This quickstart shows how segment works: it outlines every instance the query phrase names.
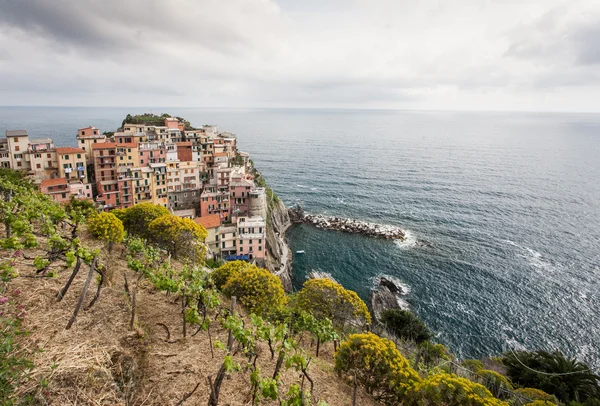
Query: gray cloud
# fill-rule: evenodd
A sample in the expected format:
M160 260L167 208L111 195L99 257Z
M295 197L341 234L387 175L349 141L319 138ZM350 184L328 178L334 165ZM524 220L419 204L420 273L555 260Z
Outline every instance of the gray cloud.
M433 0L418 2L389 0L357 1L221 0L0 0L0 99L23 104L84 104L99 105L124 104L214 106L296 106L442 107L446 99L449 108L467 107L482 99L490 109L512 108L520 99L536 100L546 92L576 94L580 88L593 89L599 95L600 33L600 10L593 0L534 0L473 2L469 0L457 0L451 7Z

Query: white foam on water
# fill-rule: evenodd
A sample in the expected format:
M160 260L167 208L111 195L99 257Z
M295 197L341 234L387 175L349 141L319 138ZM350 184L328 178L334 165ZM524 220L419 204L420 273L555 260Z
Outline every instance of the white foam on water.
M416 237L410 230L404 230L405 239L401 240L396 240L394 241L397 246L402 249L406 249L411 248L417 245L418 241Z
M555 266L551 262L544 258L541 253L531 248L524 246L518 244L510 240L501 240L512 246L519 248L523 253L517 255L527 260L530 265L535 268L547 272L555 272L556 270Z
M373 288L379 286L381 278L384 278L389 280L397 286L402 290L401 296L405 296L409 294L411 290L410 286L398 278L387 274L382 274L371 278Z

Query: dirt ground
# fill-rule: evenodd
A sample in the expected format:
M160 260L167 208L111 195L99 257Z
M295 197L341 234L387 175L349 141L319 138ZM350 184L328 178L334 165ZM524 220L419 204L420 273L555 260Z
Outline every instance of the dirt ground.
M24 328L32 333L21 342L31 352L34 366L29 382L18 390L22 393L35 393L40 405L176 405L198 385L194 393L181 404L186 405L207 405L210 390L207 378L216 375L224 356L223 350L215 349L212 357L207 333L202 331L192 337L196 330L188 329L188 338L183 338L179 303L175 297L156 291L142 279L137 294L137 323L133 329L128 329L131 312L130 302L124 290L124 272L128 272L130 284L136 285L133 271L127 271L118 246L110 256L104 249L102 261L108 261L109 271L113 274L110 286L103 288L98 302L89 310L81 310L75 323L69 331L64 329L75 307L89 269L85 264L62 302L56 302L56 295L69 277L71 269L62 271L54 278L33 278L34 270L30 268L19 269L21 275L10 282L10 289L21 291L20 302L25 306L26 314ZM333 348L330 343L322 347L319 358L312 357L309 373L315 383L311 405L323 399L330 406L352 405L352 385L333 374ZM250 373L242 370L227 377L223 383L219 400L220 405L251 405ZM267 348L262 348L258 361L263 375L271 376L275 365ZM282 376L281 392L287 392L288 385L301 382L300 374L288 369ZM226 341L227 332L213 323L212 339ZM359 391L357 404L363 406L377 405L376 401ZM98 285L93 281L84 304L89 303ZM314 356L314 350L307 341L305 350ZM156 323L167 325L170 335L168 342L166 328ZM271 401L262 404L275 405L280 403ZM245 359L239 358L241 365L245 364ZM86 241L90 245L98 242Z

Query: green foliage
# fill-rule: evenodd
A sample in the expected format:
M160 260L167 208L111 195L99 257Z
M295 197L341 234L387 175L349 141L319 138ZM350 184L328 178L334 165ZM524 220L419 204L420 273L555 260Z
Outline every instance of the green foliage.
M335 356L335 369L338 373L350 376L356 375L357 382L365 386L368 393L372 394L376 399L387 404L397 404L402 402L407 391L421 380L406 360L391 341L371 333L350 335L346 341L342 343Z
M409 406L434 405L459 406L508 406L508 404L498 399L494 398L490 392L483 386L472 382L467 379L458 377L447 373L433 373L411 387L403 404Z
M468 360L464 360L461 362L461 366L473 372L477 372L480 370L484 369L484 367L483 363L479 360L471 359L466 359Z
M103 212L91 217L88 221L88 228L93 236L109 244L109 248L114 244L122 242L125 235L123 224L115 215L109 212Z
M71 196L69 201L65 207L65 211L73 223L78 224L83 223L85 220L94 215L98 212L93 202L88 200L81 199L77 199L73 196Z
M18 342L18 338L23 335L28 334L21 326L25 314L24 310L17 305L14 299L15 294L9 295L6 291L6 285L0 289L0 311L2 315L0 318L0 330L2 333L0 336L0 397L2 404L7 406L21 404L13 397L14 391L28 379L28 372L33 366L32 362L28 359L28 355Z
M267 315L287 304L287 299L283 287L279 278L266 270L253 267L247 267L238 272L232 274L231 276L223 287L223 292L229 296L236 296L242 305L244 305L251 312L261 315Z
M146 113L142 114L136 115L127 114L126 118L122 122L122 128L127 124L143 124L149 126L164 126L165 122L165 118L173 117L169 114L165 113L161 115L157 115L152 113ZM181 117L175 117L179 121L184 123L184 130L188 131L195 129L191 126L190 122Z
M245 269L250 268L259 269L254 265L252 265L244 261L234 261L228 262L218 268L211 273L212 278L215 284L218 289L222 289L232 275L236 274L240 272Z
M301 291L297 294L295 299L299 309L309 312L317 318L329 318L333 323L336 328L345 329L349 324L357 326L371 323L371 317L366 305L358 296L355 292L343 288L340 284L325 278L318 278L316 279L310 279L305 282Z
M381 322L387 329L399 338L416 342L418 344L429 340L432 336L432 334L423 322L419 318L409 311L397 309L388 309L381 313Z
M442 360L450 360L450 352L448 348L441 344L428 341L426 341L419 344L419 349L422 359L423 363L428 366L434 365Z
M559 403L555 396L549 394L539 389L533 388L520 388L513 391L517 396L517 400L528 399L526 400L546 402L550 404L554 404L555 405Z
M207 231L200 225L190 219L179 217L171 214L167 214L153 220L148 226L148 232L151 236L151 241L167 251L175 257L181 260L194 263L204 261L206 250L203 243L207 235Z
M165 206L156 205L149 203L139 203L130 208L120 210L117 214L121 219L126 230L129 234L150 240L152 236L149 232L148 228L151 222L160 217L171 214Z
M495 371L491 370L482 369L477 372L477 376L480 383L484 385L489 391L497 397L502 398L508 397L507 390L512 390L513 386L506 377Z
M533 352L519 351L505 354L502 361L506 366L508 375L514 383L525 387L537 388L555 396L561 401L567 403L575 400L584 401L589 398L598 398L600 393L600 377L592 372L587 365L573 358L568 358L558 351L550 352L540 350ZM544 372L539 373L534 371Z

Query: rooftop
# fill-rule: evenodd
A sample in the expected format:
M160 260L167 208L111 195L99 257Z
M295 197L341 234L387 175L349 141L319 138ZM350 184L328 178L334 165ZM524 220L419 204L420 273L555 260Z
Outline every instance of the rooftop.
M82 149L80 148L68 147L57 147L56 150L57 154L62 155L71 154L76 154L74 153L82 154L86 152Z
M48 187L61 185L65 184L66 186L67 182L65 178L56 178L54 179L47 179L42 181L40 185L40 187Z
M17 137L28 136L28 134L27 130L6 130L6 137Z
M92 144L92 149L107 149L116 148L117 144L115 143L110 142L106 142L104 143L100 143Z
M195 218L194 220L197 224L201 225L206 229L215 228L220 226L221 224L220 214L212 214L210 215Z

